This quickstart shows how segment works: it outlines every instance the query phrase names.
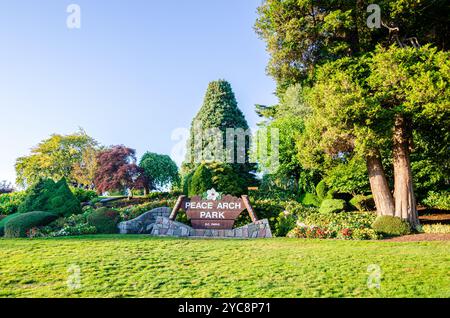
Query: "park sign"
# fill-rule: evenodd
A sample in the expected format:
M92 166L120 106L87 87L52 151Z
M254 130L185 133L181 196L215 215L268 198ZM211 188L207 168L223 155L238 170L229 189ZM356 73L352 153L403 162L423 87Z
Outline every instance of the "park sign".
M229 195L224 196L216 191L215 189L211 189L201 196L194 196L190 198L183 196L179 197L170 217L171 220L175 220L177 214L180 209L184 210L194 229L232 229L234 225L235 221L244 210L247 210L253 222L257 221L256 216L251 206L247 196L236 197Z

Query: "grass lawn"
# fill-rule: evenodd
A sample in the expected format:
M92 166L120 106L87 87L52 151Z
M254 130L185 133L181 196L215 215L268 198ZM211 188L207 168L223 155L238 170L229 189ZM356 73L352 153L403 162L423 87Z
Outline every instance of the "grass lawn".
M112 235L71 238L8 240L0 238L0 297L450 297L450 242L394 243L390 242L303 240L282 238L261 240L190 240L153 238L146 236L124 236ZM380 266L382 271L380 288L367 288L367 281L369 276L368 267L371 263ZM81 288L69 290L67 281L72 272L67 269L73 264L79 265L81 273Z

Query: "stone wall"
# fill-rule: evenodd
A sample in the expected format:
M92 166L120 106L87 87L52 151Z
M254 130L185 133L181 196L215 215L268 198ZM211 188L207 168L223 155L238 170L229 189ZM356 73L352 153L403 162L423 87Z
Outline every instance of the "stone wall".
M170 216L171 210L169 207L160 207L162 208L157 208L143 214L136 218L135 219L119 223L118 226L120 234L150 234L155 223L158 217L163 217L167 218Z
M242 227L230 230L220 230L208 229L204 230L194 229L191 227L176 221L172 221L167 217L158 217L155 224L152 228L151 235L156 236L188 237L199 237L222 238L269 238L273 236L267 219L260 220L246 225Z

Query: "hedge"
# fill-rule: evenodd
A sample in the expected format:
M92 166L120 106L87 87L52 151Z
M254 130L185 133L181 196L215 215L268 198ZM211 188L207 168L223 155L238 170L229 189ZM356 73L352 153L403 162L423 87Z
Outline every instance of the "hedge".
M0 220L0 237L4 235L4 229L6 222L7 222L20 215L19 213L13 213L15 214L11 214L5 217Z
M319 210L322 213L334 213L343 211L345 208L345 204L346 204L344 200L334 199L325 199L322 203Z
M97 233L102 234L113 234L118 232L118 228L117 225L119 221L120 217L119 212L108 208L101 208L94 211L88 215L87 220L89 225L93 226L97 229Z
M372 225L373 229L384 236L397 236L406 235L411 233L411 228L408 222L405 221L400 218L391 216L378 216Z
M5 227L5 237L12 238L27 237L27 231L34 227L44 226L52 222L58 218L57 214L47 212L35 211L21 214L6 222Z

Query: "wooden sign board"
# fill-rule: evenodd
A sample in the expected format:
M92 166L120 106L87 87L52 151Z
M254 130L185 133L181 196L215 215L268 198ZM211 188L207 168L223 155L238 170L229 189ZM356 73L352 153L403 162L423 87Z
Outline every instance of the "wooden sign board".
M178 210L181 209L185 210L188 218L191 222L193 229L232 229L235 221L244 210L248 210L253 222L257 220L247 196L243 196L239 198L228 195L222 197L221 195L213 195L207 198L199 196L195 196L191 198L184 196L179 197L170 217L171 220L175 220ZM207 192L209 194L213 189ZM215 191L213 194L217 194Z

